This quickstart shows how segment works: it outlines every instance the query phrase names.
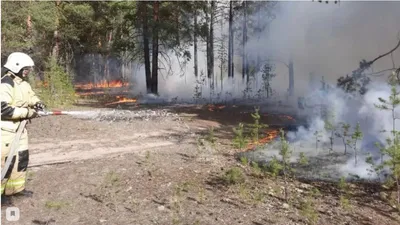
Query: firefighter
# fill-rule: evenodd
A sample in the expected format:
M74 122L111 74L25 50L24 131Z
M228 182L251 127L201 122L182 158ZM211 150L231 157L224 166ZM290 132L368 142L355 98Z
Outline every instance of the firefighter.
M2 140L1 153L1 169L3 174L3 168L11 149L11 144L16 136L16 132L22 120L38 117L37 110L44 110L45 106L33 91L29 83L24 81L33 69L34 63L31 57L24 53L18 52L14 52L8 56L7 60L4 66L5 71L1 78L0 90L1 112L1 136ZM14 154L10 165L1 183L1 196L8 196L12 195L16 196L29 194L33 193L25 190L26 174L29 160L28 141L28 134L25 127L19 140L17 148Z

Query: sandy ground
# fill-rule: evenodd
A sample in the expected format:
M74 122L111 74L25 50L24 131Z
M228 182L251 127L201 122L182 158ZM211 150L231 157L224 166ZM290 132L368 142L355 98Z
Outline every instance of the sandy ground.
M111 119L105 120L76 118L69 116L52 116L35 119L28 126L30 134L30 166L28 176L27 189L33 192L33 197L17 198L10 198L12 205L20 208L20 221L10 222L5 219L6 206L2 206L2 224L38 224L42 225L85 224L249 224L253 225L270 224L309 224L313 221L317 224L400 224L400 215L383 199L381 194L374 185L350 185L346 196L349 201L339 200L344 194L337 188L337 184L317 182L309 183L290 180L286 182L238 161L235 157L236 150L232 147L232 127L241 122L252 121L248 108L226 108L210 112L209 108L182 107L169 110L178 116L144 119ZM264 123L275 124L291 123L278 116L265 113L262 118ZM208 128L215 127L215 143L207 142ZM125 106L125 110L138 111L141 107ZM284 188L287 187L289 200L284 200ZM85 107L85 109L98 110L103 109Z

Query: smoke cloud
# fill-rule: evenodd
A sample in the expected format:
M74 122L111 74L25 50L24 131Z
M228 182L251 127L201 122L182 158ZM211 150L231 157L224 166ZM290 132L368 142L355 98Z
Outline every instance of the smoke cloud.
M293 160L297 160L300 152L304 153L309 157L318 157L314 160L322 163L314 166L318 170L329 173L332 177L355 175L364 178L373 178L374 174L369 173L370 166L365 162L368 153L372 154L375 163L380 161L380 151L374 146L376 142L384 144L390 132L380 132L384 130L389 131L393 129L391 112L376 109L375 104L379 104L378 97L388 99L390 92L390 88L385 81L389 72L380 77L373 77L367 93L359 98L351 98L341 90L334 88L328 94L315 89L321 87L319 81L323 76L325 81L335 86L338 78L347 74L358 68L361 59L371 60L391 50L398 42L399 36L400 6L400 2L353 2L343 1L338 5L313 2L280 2L276 18L261 39L253 38L248 45L249 51L263 54L264 58L269 58L277 61L276 67L278 76L273 80L273 87L279 90L286 91L288 84L288 70L286 64L291 56L294 62L295 88L296 97L306 96L310 105L315 106L304 111L303 115L307 116L309 127L300 127L297 132L289 132L287 136L294 151ZM363 133L363 139L357 145L359 150L358 154L357 166L355 162L354 153L352 147L347 147L350 155L329 157L328 151L331 133L325 130L325 123L321 116L320 105L329 106L330 111L335 117L333 123L335 127L340 128L340 123L347 123L351 125L350 134L354 132L354 128L358 122ZM374 64L370 73L400 66L400 48L389 57L382 58ZM342 140L334 135L334 152L344 152L344 147ZM277 145L270 145L264 153L268 157L278 154ZM310 85L310 73L318 78ZM316 131L320 136L316 142ZM396 129L400 128L396 123Z
M295 94L294 99L309 93L310 72L314 74L319 81L323 75L326 81L335 84L339 77L350 73L359 66L359 62L363 59L370 60L388 51L394 47L399 37L400 28L397 23L400 19L400 14L397 13L400 8L400 2L356 2L342 1L338 4L329 4L314 2L279 2L275 7L261 15L274 14L275 20L265 20L266 29L260 34L250 36L246 46L251 61L259 55L263 61L269 60L274 63L276 76L272 81L272 87L277 96L284 97L289 86L287 64L291 56L294 62ZM192 58L183 68L177 57L170 53L171 63L164 61L160 73L160 95L166 98L193 98L197 78L194 77L193 47L189 48ZM235 79L228 79L226 65L222 73L222 83L221 81L220 62L218 52L222 44L219 40L221 36L225 38L223 49L227 52L228 42L227 38L228 30L228 24L226 20L222 26L219 22L215 24L215 58L214 62L215 92L221 94L225 100L232 98L243 98L243 92L246 87L241 75L241 55L240 38L235 38ZM206 44L199 41L198 62L200 75L206 76ZM373 70L377 71L394 67L391 57L386 57L373 64ZM145 87L144 67L138 67L133 73L139 87ZM261 87L262 81L261 74L257 73L251 87L254 95ZM209 99L210 95L209 80L205 79L202 86L203 97ZM393 55L393 62L400 62L400 52L396 51ZM237 13L236 22L236 27L240 27L242 16ZM258 14L249 16L255 20Z

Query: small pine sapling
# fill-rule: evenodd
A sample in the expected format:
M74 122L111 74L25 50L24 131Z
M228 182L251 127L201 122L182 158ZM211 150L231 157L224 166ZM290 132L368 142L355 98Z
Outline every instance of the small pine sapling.
M358 161L358 151L357 144L359 140L361 141L363 137L363 134L361 130L360 125L358 122L355 128L354 132L351 136L354 153L355 165L357 165Z
M350 133L349 135L350 126L351 128L350 124L345 123L341 123L341 129L335 133L337 137L342 139L344 147L344 153L346 156L347 152L347 147L349 143L348 141L349 139Z
M279 174L283 167L280 162L276 156L273 156L271 160L269 162L267 167L273 177L276 178Z
M334 123L334 119L335 119L334 113L330 112L331 113L326 113L328 114L326 118L324 126L326 131L328 131L330 134L330 138L329 136L330 142L329 153L332 153L333 151L334 138L336 129L337 129Z
M375 105L376 108L383 110L391 111L392 117L392 137L387 139L387 145L381 148L382 155L388 155L387 160L383 161L383 165L389 167L392 172L391 176L391 180L393 180L397 187L397 205L400 205L400 132L396 130L396 121L395 110L400 104L400 92L398 92L395 84L392 84L391 94L387 100L382 98L378 98L381 104L382 105Z
M282 166L282 170L284 178L285 186L284 192L285 196L285 200L288 200L288 194L289 196L288 189L288 177L292 170L290 162L290 160L292 152L290 149L289 144L285 138L285 134L283 130L282 129L280 130L281 136L281 145L279 154L281 157Z
M206 139L208 141L213 145L215 144L216 140L217 140L215 136L214 127L210 127L208 131L208 133Z
M257 144L259 143L259 139L262 127L263 128L267 128L268 126L264 124L260 123L260 119L261 117L259 113L259 108L255 108L255 113L252 113L251 115L253 119L253 124L250 125L252 129L251 130L251 134L254 142Z
M383 162L380 164L376 164L373 159L373 157L369 152L368 154L365 161L367 161L365 162L371 166L372 167L367 169L370 176L371 175L372 175L374 172L379 180L380 180L380 175L383 169L384 169L384 165ZM384 147L380 146L380 144L377 144L377 147L380 149L381 153L382 155L384 151Z
M233 133L234 131L235 136L233 140L233 145L240 150L241 150L247 145L248 141L244 134L244 125L243 123L239 123L238 128L233 128Z
M338 183L338 187L340 191L340 200L341 206L345 209L349 209L350 207L350 203L349 199L350 195L350 187L348 183L346 181L344 177L341 177L341 178Z
M315 131L313 135L314 135L316 141L315 144L316 142L315 148L316 146L316 150L318 153L318 144L321 140L319 139L323 136L321 134L318 130L316 131Z
M299 165L304 166L308 165L308 160L305 155L304 152L301 152L299 156L299 157L298 161Z

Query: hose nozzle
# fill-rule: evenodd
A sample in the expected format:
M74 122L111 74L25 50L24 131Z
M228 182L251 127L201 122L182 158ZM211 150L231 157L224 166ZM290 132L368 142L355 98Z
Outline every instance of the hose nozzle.
M38 111L39 116L43 116L56 115L65 115L69 114L62 111L56 110L52 110L54 111Z

